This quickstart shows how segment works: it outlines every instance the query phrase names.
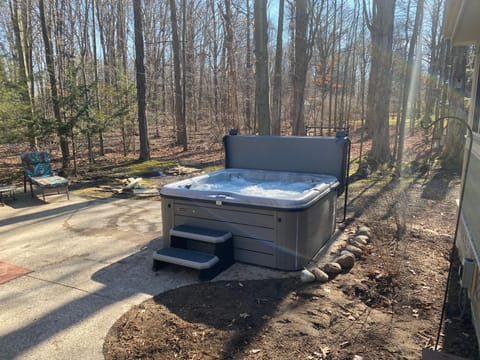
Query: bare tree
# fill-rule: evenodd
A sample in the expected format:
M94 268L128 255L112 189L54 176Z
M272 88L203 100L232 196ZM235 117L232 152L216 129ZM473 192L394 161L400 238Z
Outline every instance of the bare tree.
M371 68L368 86L367 109L366 113L368 133L372 139L372 145L369 157L372 163L377 164L388 162L390 159L389 134L389 107L391 91L392 77L392 53L393 31L395 8L395 0L372 0L371 5L371 14L368 13L367 5L365 0L363 0L365 19L366 23L371 35L372 48L371 51Z
M178 35L178 31L175 0L170 0L171 21L172 31L172 44L174 68L174 80L175 98L174 103L175 111L176 139L177 145L182 145L185 151L188 149L185 118L182 107L182 96L181 82L180 59L180 43Z
M250 1L246 0L246 43L245 66L245 76L246 80L245 89L245 106L244 110L245 116L245 126L247 131L249 132L252 130L251 117L252 113L251 98L251 80L252 76L251 45L251 18Z
M136 53L135 61L136 69L137 91L138 117L138 121L140 141L140 151L139 160L144 161L150 159L150 150L148 134L148 125L146 117L146 81L145 77L144 54L143 26L142 21L141 0L134 0L133 3L134 18L135 34L135 55Z
M230 122L235 129L239 129L240 126L239 121L238 94L237 96L238 89L234 45L234 33L232 19L231 0L224 0L225 6L224 20L225 32L225 46L227 54L228 72L230 87L230 98L229 117L231 118Z
M64 168L68 168L69 162L69 146L64 123L61 115L60 100L58 95L57 82L55 67L55 63L51 40L50 39L50 33L45 14L45 5L43 0L39 0L40 20L45 53L45 60L50 83L51 93L53 105L54 116L57 123L58 133L60 140L60 144L62 155L62 165Z
M304 102L305 86L308 62L307 57L307 27L308 23L307 0L297 0L295 6L295 39L294 60L293 89L293 105L292 109L293 129L293 135L305 135L304 107Z
M292 78L293 88L293 102L292 106L293 132L294 135L305 135L305 90L308 68L312 55L314 41L319 28L320 18L319 14L321 14L325 0L321 0L319 5L316 1L309 2L306 0L298 0L295 3L294 59L293 80Z
M428 75L426 80L425 101L425 110L422 121L426 122L430 122L430 116L435 115L435 117L439 117L440 103L441 96L437 96L440 94L439 81L442 67L441 64L445 57L446 56L441 56L441 52L445 50L445 46L441 41L441 24L440 17L441 9L443 9L443 0L431 0L430 4L426 4L425 9L428 13L427 19L430 18L430 32L427 38L427 45L429 52ZM437 136L438 130L434 132L434 137L436 140Z
M269 84L268 61L268 52L267 47L268 43L267 20L267 0L255 0L254 7L254 13L255 29L254 33L256 64L256 89L255 93L256 105L256 116L258 123L258 130L261 135L270 135L270 120L269 97Z
M272 90L272 134L276 135L280 135L281 125L281 107L282 103L281 101L282 71L283 41L283 29L284 7L284 0L280 0L278 7L278 15L277 36L276 41L275 62L273 79Z
M408 67L405 76L405 80L403 88L402 109L402 114L399 126L398 152L396 162L396 172L397 176L401 176L404 148L405 134L405 130L408 111L409 109L408 102L410 94L410 86L413 80L414 72L414 55L417 44L417 39L421 30L423 18L423 6L424 0L418 0L417 5L414 26L412 31L412 35L410 40L406 66ZM414 116L413 111L411 111L409 116Z

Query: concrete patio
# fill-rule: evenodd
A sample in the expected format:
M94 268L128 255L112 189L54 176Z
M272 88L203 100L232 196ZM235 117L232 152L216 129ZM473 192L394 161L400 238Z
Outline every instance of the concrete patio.
M159 293L181 286L197 282L197 272L186 269L168 267L157 273L151 271L152 260L151 252L160 247L162 234L160 201L119 199L115 198L90 200L72 194L69 201L64 195L49 196L46 203L20 192L15 200L0 208L0 276L8 270L10 265L18 268L20 277L0 284L0 359L103 359L102 349L105 335L116 320L133 306ZM236 279L254 279L286 276L286 273L240 264L236 264L214 280Z

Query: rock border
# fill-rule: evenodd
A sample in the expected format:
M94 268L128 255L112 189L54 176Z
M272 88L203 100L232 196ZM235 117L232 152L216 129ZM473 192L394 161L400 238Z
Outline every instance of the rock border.
M371 246L371 229L365 225L358 225L356 232L352 235L350 235L345 245L341 247L333 261L325 264L320 267L316 266L309 269L306 268L301 271L300 277L300 281L304 283L313 282L317 281L323 283L327 282L338 274L349 271L354 267L356 259L359 259L370 252Z

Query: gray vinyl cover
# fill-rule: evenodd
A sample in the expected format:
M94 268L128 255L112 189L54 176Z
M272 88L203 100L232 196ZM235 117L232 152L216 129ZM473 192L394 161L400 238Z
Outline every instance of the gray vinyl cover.
M224 137L225 155L225 168L232 168L255 169L278 171L301 172L333 175L340 181L339 193L343 191L346 181L347 155L348 143L346 138L340 137L283 136L262 136L228 135Z

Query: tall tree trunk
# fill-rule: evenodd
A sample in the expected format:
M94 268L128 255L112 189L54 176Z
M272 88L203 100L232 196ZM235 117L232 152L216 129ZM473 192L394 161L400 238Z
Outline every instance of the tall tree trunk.
M410 17L411 19L411 6L412 0L408 0L406 6L406 12L404 24L404 46L401 46L401 57L400 61L402 65L400 67L400 77L404 79L403 81L399 81L399 90L396 113L396 120L394 138L394 144L393 148L392 159L396 160L398 157L398 152L399 136L400 128L402 121L402 110L403 102L402 104L403 95L405 90L406 76L408 68L407 60L408 56L408 46L410 39L409 35L411 24Z
M258 130L261 135L270 135L270 120L269 97L269 84L268 61L268 51L267 47L268 43L267 14L267 0L255 0L254 7L254 15L255 29L254 33L255 43L256 67L256 89L255 94L256 104L256 116L258 123Z
M335 51L337 38L336 34L337 28L337 0L335 0L334 5L333 16L332 45L331 49L330 70L329 93L328 116L328 132L335 124L335 116L332 111L333 103L333 96L334 90L333 92L334 79L333 75L335 67L335 55L336 55ZM334 121L332 126L332 120ZM328 8L327 11L328 14Z
M272 134L276 135L280 135L281 131L281 109L282 103L281 99L282 95L281 89L282 85L282 70L283 40L283 29L284 7L284 0L279 1L278 15L277 36L276 43L275 62L273 79L272 90Z
M439 93L439 79L441 75L441 67L440 63L444 57L439 53L445 49L440 40L440 26L441 28L440 14L443 4L443 0L435 0L433 3L431 14L430 43L429 41L430 62L428 69L428 74L426 83L425 100L425 112L422 121L428 123L431 121L431 117L433 114L436 118L439 108L439 107L435 105L439 103L439 96L434 96ZM436 140L436 133L434 130L434 143Z
M94 82L95 100L95 104L97 113L100 113L100 108L99 85L100 87L98 72L98 64L97 43L96 24L97 20L96 9L96 0L92 0L92 45L93 49L92 53L93 59ZM99 137L99 152L100 156L105 156L104 143L104 138L103 134L104 130L104 125L103 120L99 125L99 129L98 133Z
M334 116L335 122L333 126L338 127L341 121L341 117L339 113L339 103L338 99L340 78L341 58L341 53L342 41L337 41L338 48L337 51L337 59L338 59L336 68L335 79L335 106L334 110L335 114ZM341 33L343 24L343 0L340 0L339 24L339 33ZM337 8L335 8L335 12L337 12Z
M361 34L362 43L361 47L360 86L360 95L359 99L360 103L360 116L361 122L359 152L359 163L358 168L362 170L363 164L363 149L364 145L365 125L365 115L366 111L365 109L366 77L367 61L365 37L366 33L366 24L363 20Z
M295 65L293 83L293 135L305 135L304 102L306 77L308 64L307 47L307 27L308 23L307 0L297 0L295 6L295 48L294 52L295 60Z
M196 86L195 79L195 59L195 48L197 45L195 42L195 28L194 3L192 0L188 6L186 21L187 25L186 32L186 37L183 44L185 49L186 57L184 67L185 65L185 79L184 83L186 88L184 93L185 101L185 109L184 111L185 117L188 113L189 119L185 120L193 125L196 132L197 126L195 107L195 99L198 95L195 90Z
M142 9L141 0L134 0L133 2L135 37L135 63L136 69L137 91L138 115L138 120L140 143L140 151L139 160L144 161L150 159L150 150L148 134L148 125L146 117L146 102L145 98L146 94L146 81L145 77L144 54L143 26L142 21Z
M178 31L175 0L170 0L172 35L172 44L174 68L174 74L175 110L176 138L177 145L182 145L185 152L188 148L186 129L186 123L182 107L181 71L180 70L180 43L178 35Z
M217 20L215 8L215 0L211 0L209 5L211 11L213 28L212 45L212 57L211 57L213 77L213 84L214 118L215 126L219 126L219 92L218 69L218 42L216 28L217 30Z
M372 44L371 55L371 68L368 87L367 110L366 114L367 120L368 132L372 140L372 145L369 158L374 165L385 163L390 160L389 131L389 107L391 91L392 77L392 52L395 5L395 0L372 0L372 18L367 15L367 8L366 1L364 0L364 9L366 16L367 25L370 31Z
M225 12L224 16L225 26L225 46L227 53L228 73L230 85L230 107L229 111L231 120L231 124L235 129L239 129L238 96L237 94L238 90L235 57L233 42L234 42L234 35L232 19L231 2L230 0L225 0Z
M251 100L251 85L252 73L251 50L251 22L250 1L246 0L246 49L245 69L246 75L245 98L245 125L246 129L249 133L252 131L251 118L252 111Z
M414 105L413 97L417 94L411 93L410 88L413 80L414 72L414 54L417 47L417 39L422 26L423 16L423 6L424 0L418 0L416 10L415 20L409 45L407 60L407 70L405 76L405 80L403 88L402 105L402 113L399 125L398 148L396 163L396 172L397 176L401 176L404 151L405 132L407 116L408 112L414 118L414 109L410 107ZM409 96L411 106L409 107Z
M58 135L60 139L60 144L62 155L62 164L63 168L68 168L69 164L69 149L66 127L62 120L60 108L60 103L57 90L57 82L55 70L55 66L52 46L49 35L50 31L46 21L44 0L39 0L39 8L40 20L45 51L45 59L47 67L47 72L49 76L53 106L54 116L57 123Z

